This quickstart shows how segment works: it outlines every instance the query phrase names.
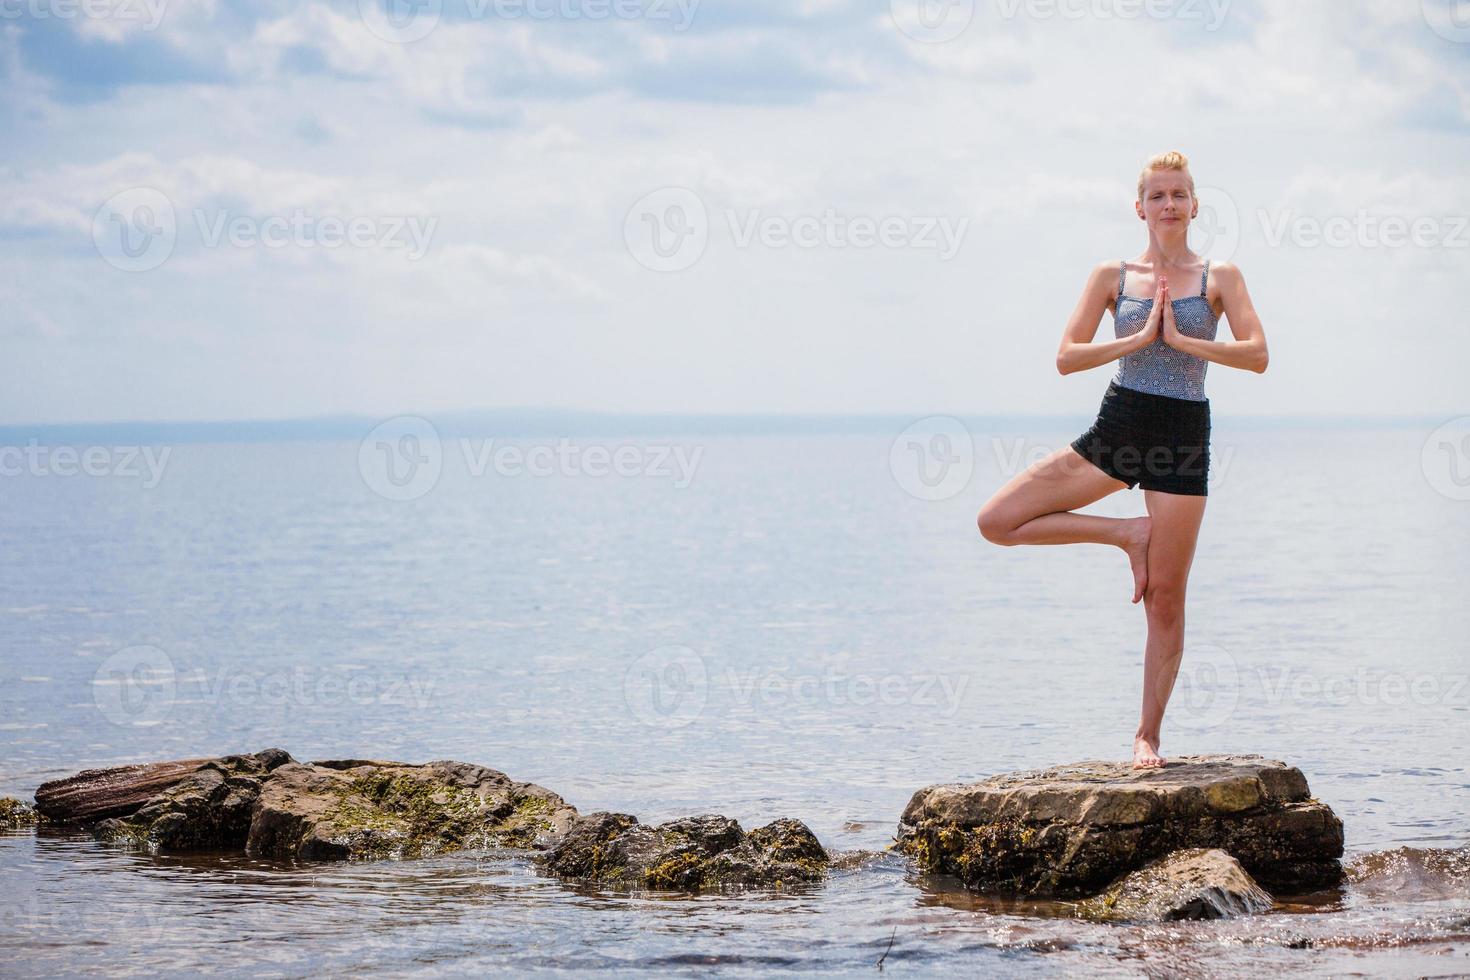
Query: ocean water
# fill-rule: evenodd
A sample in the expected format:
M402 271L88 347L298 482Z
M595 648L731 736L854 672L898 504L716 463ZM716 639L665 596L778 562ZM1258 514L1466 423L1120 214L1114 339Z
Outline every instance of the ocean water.
M784 815L804 820L840 862L822 885L736 895L625 894L545 879L516 851L397 863L292 866L219 856L152 857L49 831L0 835L0 973L113 973L528 972L847 973L955 969L998 975L1302 972L1413 975L1470 972L1470 857L1437 852L1470 844L1470 648L1468 463L1424 427L1214 423L1214 478L1190 581L1185 658L1163 728L1163 755L1250 751L1291 763L1342 818L1358 881L1243 921L1142 927L1083 924L1056 907L987 902L886 852L906 800L923 785L1086 759L1128 759L1140 696L1145 621L1122 552L1099 545L999 548L978 536L974 514L1005 478L1086 426L922 423L910 431L519 438L440 436L407 422L357 440L176 444L150 463L105 444L89 476L52 454L1 477L0 794L29 799L39 783L89 767L282 747L300 759L343 757L475 761L554 789L580 809L630 811L646 822L717 811L751 828ZM1085 508L1111 517L1145 513L1136 489Z

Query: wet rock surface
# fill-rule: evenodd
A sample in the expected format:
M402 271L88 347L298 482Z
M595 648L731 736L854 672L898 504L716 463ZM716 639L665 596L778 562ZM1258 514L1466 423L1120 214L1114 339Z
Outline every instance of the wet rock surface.
M0 797L0 829L34 826L37 822L37 815L33 807L21 801L8 797Z
M1249 875L1272 892L1289 893L1336 885L1342 880L1343 826L1331 808L1310 796L1305 776L1296 768L1258 755L1175 756L1164 768L1134 770L1128 762L1093 761L998 775L979 782L938 784L916 791L903 812L893 847L913 857L925 872L952 874L975 891L1042 897L1075 898L1094 896L1119 878L1179 849L1221 849L1235 858Z
M779 886L787 883L821 881L832 859L807 826L799 820L784 817L746 833L737 821L714 813L692 816L650 826L641 823L631 814L601 811L579 816L559 842L542 857L544 869L555 875L630 887L667 888L694 891L735 886Z
M534 784L514 781L501 772L472 764L445 761L419 765L353 760L280 767L266 783L255 806L245 850L252 856L313 859L409 858L471 848L544 846L568 827L577 811L554 792Z
M94 770L42 785L36 792L37 810L45 823L85 827L101 838L165 853L206 850L239 850L263 858L358 859L415 857L479 847L540 847L568 825L577 811L553 792L484 767L454 762L419 764L357 760L302 764L280 749L268 749L260 753Z
M1186 919L1217 919L1268 911L1275 903L1234 858L1223 850L1198 848L1175 851L1123 877L1100 895L1079 904L1078 915L1099 921L1158 922Z

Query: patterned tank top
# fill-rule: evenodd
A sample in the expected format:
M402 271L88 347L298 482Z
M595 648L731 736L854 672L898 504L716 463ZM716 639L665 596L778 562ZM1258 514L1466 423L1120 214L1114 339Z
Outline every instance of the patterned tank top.
M1204 383L1208 361L1169 346L1161 335L1145 347L1120 359L1115 382L1120 386L1149 393L1196 401L1205 401ZM1200 294L1172 300L1176 324L1181 334L1207 340L1215 339L1218 321L1207 298L1209 260L1205 261ZM1122 338L1138 332L1143 328L1152 310L1153 297L1125 296L1126 263L1121 264L1117 299L1114 312L1116 337Z

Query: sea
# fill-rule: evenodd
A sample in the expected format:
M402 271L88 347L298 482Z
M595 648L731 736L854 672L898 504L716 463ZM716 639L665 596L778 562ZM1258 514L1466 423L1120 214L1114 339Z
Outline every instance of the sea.
M750 829L782 816L803 820L834 858L832 874L816 885L698 894L617 890L542 876L528 853L504 850L375 863L276 863L227 854L149 855L55 829L0 831L0 975L115 975L725 975L1256 976L1470 975L1470 419L1220 419L1213 424L1210 492L1188 585L1185 654L1163 727L1161 754L1252 753L1294 764L1345 823L1348 883L1241 919L1137 925L1078 920L1067 905L972 895L947 876L924 875L889 847L908 799L926 785L1087 760L1128 760L1140 705L1146 621L1121 550L1097 544L1000 548L979 536L975 515L995 489L1084 430L1090 419L866 418L825 425L603 422L516 432L410 415L297 430L192 428L0 433L0 794L30 800L38 784L88 768L282 748L296 757L475 762L552 789L583 811L626 811L645 823L718 812ZM1083 511L1116 518L1147 513L1137 489L1106 496Z

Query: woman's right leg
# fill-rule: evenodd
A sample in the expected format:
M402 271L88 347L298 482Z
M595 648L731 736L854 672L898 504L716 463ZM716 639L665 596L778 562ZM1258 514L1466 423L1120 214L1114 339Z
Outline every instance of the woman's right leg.
M1147 584L1147 554L1151 523L1148 517L1122 519L1069 513L1128 486L1129 484L1108 475L1069 446L1057 450L1005 483L980 510L977 521L981 534L988 540L1001 545L1038 544L1099 543L1117 546L1128 554L1135 582L1134 603L1141 601Z

